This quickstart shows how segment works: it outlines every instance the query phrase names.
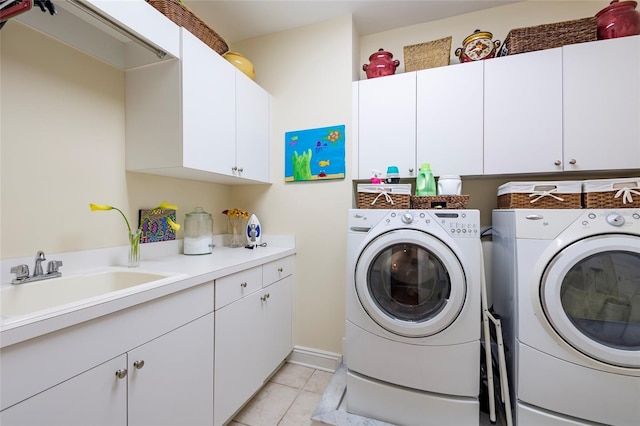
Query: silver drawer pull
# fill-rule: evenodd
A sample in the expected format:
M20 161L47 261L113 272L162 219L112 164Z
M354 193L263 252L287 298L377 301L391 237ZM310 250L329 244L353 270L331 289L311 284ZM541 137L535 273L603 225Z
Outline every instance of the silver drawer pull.
M281 267L279 269L278 267L278 272L282 273L284 269Z
M135 361L133 364L136 369L141 369L143 368L145 364L144 360L138 360L140 361Z
M122 379L126 377L127 375L127 369L120 369L116 371L115 374L118 379Z
M243 288L246 288L247 286L247 282L243 282L239 285Z

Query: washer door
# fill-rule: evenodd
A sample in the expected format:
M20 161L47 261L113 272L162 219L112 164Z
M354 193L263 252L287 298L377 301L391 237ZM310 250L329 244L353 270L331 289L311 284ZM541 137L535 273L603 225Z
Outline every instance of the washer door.
M427 233L415 230L395 230L380 235L370 242L360 254L355 271L355 284L358 297L363 307L370 317L379 325L390 332L407 337L423 337L435 334L447 328L456 318L464 305L466 294L466 279L460 262L452 250L440 240Z
M551 260L543 275L540 290L542 306L546 316L554 329L567 343L588 356L609 364L626 367L640 368L640 238L626 235L601 235L587 238L576 242L562 250Z

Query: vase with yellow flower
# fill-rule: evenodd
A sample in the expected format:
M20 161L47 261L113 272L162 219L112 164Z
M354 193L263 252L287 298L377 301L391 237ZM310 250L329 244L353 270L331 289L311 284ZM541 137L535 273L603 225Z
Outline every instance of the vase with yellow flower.
M158 211L169 210L178 210L177 206L169 204L169 203L165 201L155 208L146 212L140 219L140 224L138 228L132 229L128 220L123 212L118 208L107 205L98 205L91 203L89 204L91 211L103 211L114 210L118 211L125 221L128 231L129 250L128 257L128 267L138 267L140 263L140 242L142 234L142 229L144 225L149 219L151 214ZM175 233L180 229L180 225L174 222L170 217L166 217L167 224Z
M248 219L249 216L247 212L235 208L230 210L225 210L221 213L224 214L228 217L229 226L230 240L227 246L234 248L240 247L244 247L244 243L243 238L244 235L242 231L244 220Z

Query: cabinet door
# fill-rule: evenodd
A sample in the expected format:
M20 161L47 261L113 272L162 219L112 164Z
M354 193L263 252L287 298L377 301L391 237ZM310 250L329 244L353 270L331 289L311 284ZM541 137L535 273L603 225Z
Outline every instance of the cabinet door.
M183 156L183 167L231 175L235 163L235 68L209 47L182 27L182 56L181 60Z
M381 77L359 81L359 117L358 136L359 146L358 151L359 173L358 179L369 179L373 169L385 173L389 165L398 166L401 177L416 177L416 72Z
M215 312L215 372L214 399L214 426L223 425L261 386L265 377L262 377L263 368L262 359L265 349L262 344L264 290L260 290L249 295L220 309Z
M113 425L122 426L127 424L127 384L126 377L120 379L115 376L116 371L126 369L126 356L122 355L87 371L15 405L0 412L0 424L9 426L30 425L66 426L107 425Z
M478 61L459 65L429 69L417 72L417 163L430 162L434 175L481 175L483 171L483 122L484 70L482 61Z
M484 61L485 76L484 169L484 174L497 174L562 171L562 48L545 50L492 59Z
M270 182L270 94L236 69L236 158L237 176L262 182Z
M567 46L563 47L564 144L564 170L586 170L629 169L640 167L640 36L633 36Z
M214 318L213 312L187 324L145 344L128 353L129 389L129 426L168 425L209 425L213 423L213 349Z
M292 337L292 302L294 277L291 275L265 288L267 297L262 306L264 317L262 324L263 328L262 337L264 340L263 346L264 362L264 368L263 377L268 377L280 363L282 363L291 352L293 348Z

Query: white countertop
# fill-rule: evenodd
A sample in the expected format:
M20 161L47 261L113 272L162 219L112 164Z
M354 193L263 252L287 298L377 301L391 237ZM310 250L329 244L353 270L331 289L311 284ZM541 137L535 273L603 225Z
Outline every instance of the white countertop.
M216 245L211 254L192 256L180 254L182 250L182 240L164 243L155 243L153 247L141 246L141 262L136 271L175 275L172 279L162 281L156 285L143 284L135 287L106 294L100 297L26 315L0 319L0 349L7 346L127 308L160 297L214 280L218 278L295 254L295 239L291 236L265 236L268 246L252 249L224 247L222 239L213 238ZM63 260L62 272L63 277L111 268L122 268L126 261L127 247L52 255L47 254L47 260ZM3 287L9 285L10 279L5 270L20 263L27 263L31 268L32 258L1 260Z

